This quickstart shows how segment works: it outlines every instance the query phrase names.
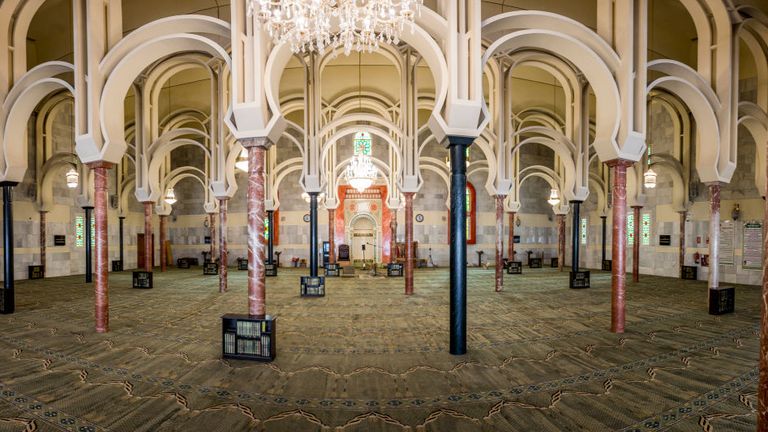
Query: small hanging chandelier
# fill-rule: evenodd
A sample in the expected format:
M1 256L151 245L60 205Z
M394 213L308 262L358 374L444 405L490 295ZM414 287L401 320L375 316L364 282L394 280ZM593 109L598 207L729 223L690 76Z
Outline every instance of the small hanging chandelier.
M246 172L248 171L249 166L248 157L248 153L247 149L244 148L240 153L237 158L235 162L235 167L241 171Z
M79 173L74 169L76 168L71 168L66 174L65 176L67 187L71 189L77 188L79 183Z
M549 198L547 201L550 205L554 206L560 203L560 201L561 201L559 197L558 190L552 187L551 192Z
M168 188L165 196L164 200L167 204L172 205L177 201L174 190L173 188Z
M657 174L652 170L654 169L649 168L644 174L644 187L647 189L653 189L656 187L657 183Z
M352 187L361 192L370 187L376 179L377 175L377 169L373 164L370 157L365 155L355 155L346 170L346 178L348 182Z
M254 15L260 21L275 43L288 43L294 53L317 51L321 53L327 48L343 47L345 54L349 55L352 50L373 52L382 43L397 44L406 23L413 25L416 16L419 12L424 0L250 0L248 4L248 16Z

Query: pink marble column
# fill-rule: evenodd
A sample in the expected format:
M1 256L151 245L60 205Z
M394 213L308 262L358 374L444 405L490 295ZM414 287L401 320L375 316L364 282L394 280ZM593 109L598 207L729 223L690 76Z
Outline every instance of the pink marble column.
M760 332L759 378L757 393L758 404L757 405L757 432L768 432L768 269L768 240L768 236L764 235L763 240L763 269L761 315ZM766 199L764 202L764 223L768 223L768 191L762 191Z
M47 236L46 231L46 220L47 212L41 210L40 215L40 235L39 239L40 251L40 265L43 266L44 276L47 271L46 264L46 240Z
M509 216L508 221L509 219L508 240L508 261L515 261L514 256L515 252L514 241L515 226L515 222L516 212L508 212Z
M152 218L152 208L154 203L148 201L143 203L144 205L144 253L145 257L144 262L144 270L148 272L152 272L154 263L153 254L153 244L152 239L153 235Z
M500 293L503 289L503 246L504 228L503 224L504 208L504 195L495 195L496 215L496 246L495 269L495 291Z
M641 218L640 211L642 207L640 206L633 206L634 224L634 230L633 259L632 274L633 282L639 282L639 272L640 250L640 244L641 240L640 235L641 229Z
M413 237L413 200L415 193L411 192L404 192L405 202L405 252L406 256L405 269L405 295L412 295L414 290L413 284L414 260Z
M220 258L219 275L219 292L222 293L227 292L228 288L228 256L227 233L227 221L228 199L219 199L219 254Z
M216 221L214 213L209 213L209 234L211 241L209 250L210 254L210 258L213 263L216 259Z
M633 165L631 161L616 159L607 163L612 169L612 194L613 198L612 231L612 276L611 280L612 298L611 331L615 333L623 333L625 328L625 284L626 262L626 226L627 208L626 201L627 197L626 188L627 168Z
M94 286L95 294L95 312L96 332L101 333L107 332L109 328L108 293L108 225L107 211L108 178L107 171L112 165L108 163L98 162L89 165L94 174L95 252L95 282Z
M719 244L720 240L719 236L720 232L720 182L708 183L710 194L710 200L709 255L709 289L715 289L719 287ZM708 292L706 297L709 298Z
M249 179L247 195L248 223L248 310L250 315L262 316L266 315L266 295L265 270L266 242L264 234L264 220L266 216L265 203L265 165L267 149L271 144L267 138L254 138L241 140L241 144L248 149L249 173Z
M160 272L166 272L167 262L166 240L167 232L167 215L159 215L159 238L160 246L159 244L160 262Z
M329 263L336 263L335 248L335 209L330 208L332 209L328 209L328 224L329 236L328 234L329 242Z
M682 278L683 267L685 264L685 255L686 243L685 245L686 226L687 212L683 211L684 212L680 212L680 219L679 248L679 274Z
M558 232L558 269L561 273L564 268L565 257L566 241L566 222L564 214L557 214Z
M390 228L391 232L390 237L390 263L396 263L396 255L397 227L397 209L391 209L390 224Z

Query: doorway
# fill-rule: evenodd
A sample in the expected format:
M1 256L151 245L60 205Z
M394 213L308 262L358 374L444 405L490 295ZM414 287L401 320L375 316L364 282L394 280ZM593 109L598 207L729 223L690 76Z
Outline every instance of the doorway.
M378 229L375 221L371 215L367 214L359 214L354 217L350 224L351 242L351 254L353 260L372 260L377 263L379 258Z

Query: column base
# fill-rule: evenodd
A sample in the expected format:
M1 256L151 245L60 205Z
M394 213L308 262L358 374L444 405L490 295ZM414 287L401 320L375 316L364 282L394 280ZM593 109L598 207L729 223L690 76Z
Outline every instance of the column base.
M569 279L569 287L573 289L579 289L590 288L590 271L571 271Z
M403 264L399 263L389 263L387 266L387 276L390 277L400 277L404 276L404 268Z
M735 309L735 289L732 287L721 287L717 288L709 288L709 314L714 315L718 315L730 313L733 313Z
M276 277L278 274L278 269L276 264L270 264L265 262L265 276L268 277Z
M31 265L33 266L28 266L28 279L32 280L37 279L43 279L45 271L44 266L40 265Z
M147 289L153 288L153 273L144 271L133 271L133 281L132 288Z
M300 293L301 297L325 297L325 277L320 276L316 277L308 276L302 276L300 279L301 284L301 288Z

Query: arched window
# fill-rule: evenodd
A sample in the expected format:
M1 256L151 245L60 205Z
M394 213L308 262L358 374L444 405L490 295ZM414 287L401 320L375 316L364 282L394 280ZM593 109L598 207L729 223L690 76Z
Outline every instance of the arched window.
M474 186L471 183L467 182L466 191L466 228L467 244L476 244L476 194Z
M354 141L354 155L358 155L371 156L372 148L372 142L371 135L367 132L362 131L355 134Z

